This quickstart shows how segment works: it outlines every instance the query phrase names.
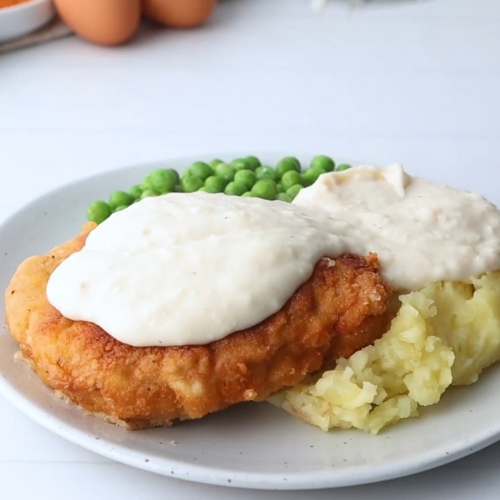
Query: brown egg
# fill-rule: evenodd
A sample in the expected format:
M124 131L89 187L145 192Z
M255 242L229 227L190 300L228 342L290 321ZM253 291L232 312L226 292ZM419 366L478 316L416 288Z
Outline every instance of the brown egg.
M143 0L143 11L146 16L155 21L170 26L180 28L188 28L197 26L205 22L211 15L217 3L217 0Z
M55 0L56 7L62 19L80 36L92 42L107 45L115 45L124 43L131 38L139 25L141 14L141 0Z

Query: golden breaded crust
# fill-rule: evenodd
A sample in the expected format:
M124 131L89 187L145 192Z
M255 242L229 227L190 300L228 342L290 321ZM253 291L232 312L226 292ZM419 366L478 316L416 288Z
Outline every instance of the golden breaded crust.
M50 275L63 260L83 247L88 234L95 226L89 223L80 235L43 256L30 257L20 265L6 292L7 321L13 336L20 343L22 355L47 386L87 411L107 420L135 429L168 425L175 419L195 419L243 401L262 400L284 387L297 385L307 375L340 357L347 357L377 339L386 331L389 321L387 307L391 291L378 274L376 256L360 257L347 254L335 260L323 259L318 263L311 278L298 290L280 311L254 327L234 333L223 339L203 346L163 347L132 347L116 340L99 327L89 322L76 322L63 317L46 299L46 286Z

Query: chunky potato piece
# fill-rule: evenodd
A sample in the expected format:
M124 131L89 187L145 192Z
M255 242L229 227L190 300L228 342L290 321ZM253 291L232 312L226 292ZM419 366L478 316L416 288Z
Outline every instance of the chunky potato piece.
M444 282L432 284L419 291L400 296L401 306L388 332L372 346L367 347L346 359L340 359L335 369L325 372L317 381L301 384L272 398L272 402L304 420L326 431L336 427L346 429L353 427L376 434L384 427L405 418L418 416L418 407L437 404L445 390L451 385L464 385L474 383L484 369L500 359L500 271L484 275L470 284Z

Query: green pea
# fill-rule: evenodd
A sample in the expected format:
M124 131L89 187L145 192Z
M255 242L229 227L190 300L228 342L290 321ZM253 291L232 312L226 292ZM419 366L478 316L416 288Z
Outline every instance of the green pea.
M301 189L303 189L303 186L299 184L296 184L287 189L286 194L290 195L292 198L292 200L297 196Z
M281 183L284 189L287 190L292 186L298 184L302 184L303 180L302 176L299 172L292 170L285 172L283 176L282 175Z
M275 170L271 167L265 166L261 166L257 168L255 172L258 180L263 179L270 179L276 182L278 182L280 178L276 170Z
M166 177L175 179L175 184L179 184L180 178L179 173L174 169L157 169L145 177L141 185L142 189L152 189L158 192L158 190L162 185ZM168 171L168 174L163 173ZM156 187L155 184L160 184Z
M244 183L247 187L247 189L251 189L251 188L255 183L257 181L257 177L255 173L251 170L244 169L236 172L234 177L234 181Z
M304 185L307 186L314 184L321 174L326 173L321 170L315 169L309 168L311 169L306 170L302 175Z
M189 167L187 171L186 176L190 176L197 177L204 181L207 177L214 175L214 171L211 166L206 163L202 162L196 162Z
M158 169L148 175L148 182L149 188L160 194L168 193L174 190L176 185L178 182L178 173L170 169Z
M253 156L248 156L246 159L250 165L249 169L254 170L260 166L261 166L261 162L260 161L257 157Z
M88 220L99 224L106 220L110 216L112 212L111 208L106 202L102 201L95 201L88 207L87 214Z
M113 211L117 206L128 206L133 203L134 199L130 194L123 191L116 191L111 194L109 201L109 205Z
M173 177L174 175L176 180L176 186L180 181L180 177L178 171L174 169L166 169L167 171L172 173Z
M342 164L337 167L336 171L341 172L339 171L344 171L349 169L353 167L352 166L348 164Z
M201 178L193 176L187 176L182 179L182 187L184 192L189 193L194 192L200 189L204 185L204 181Z
M243 197L254 197L254 195L249 191L245 192L242 196Z
M296 158L292 157L285 157L276 165L276 170L280 178L284 175L284 173L288 171L293 170L300 172L301 168L300 163Z
M314 157L311 163L311 168L315 169L319 169L325 172L329 172L333 171L335 167L335 162L329 157L324 155L320 155L315 157Z
M215 189L216 189L216 192L223 192L225 187L226 187L227 183L225 180L219 177L215 176L209 176L205 181L204 186L208 188Z
M149 176L146 176L143 180L140 186L143 192L145 190L151 189L151 187L149 181Z
M286 193L278 193L277 198L278 200L290 203L293 201L293 197L290 194Z
M268 183L273 186L277 191L277 182L273 180L268 178L263 178L265 179L258 179L258 181L260 181Z
M143 191L140 198L142 200L149 197L157 196L158 194L154 191L150 189L147 189Z
M221 193L216 188L208 186L204 186L198 190L203 192L215 194L216 193Z
M241 182L237 182L233 181L228 184L223 192L227 195L241 196L245 193L247 189L247 185L245 183Z
M238 158L240 159L236 159L231 162L231 165L235 167L236 171L247 169L245 170L251 170L252 162L250 162L245 158Z
M220 164L215 167L215 175L223 179L227 182L233 181L236 170L234 166L223 163Z
M115 208L114 211L115 213L123 210L129 207L126 206L119 206Z
M135 200L140 199L140 197L142 193L142 188L138 185L135 186L131 187L128 192L134 199Z
M274 200L276 196L277 192L277 188L276 183L270 179L261 179L256 182L252 188L251 192L254 196L265 199L270 200Z
M215 159L210 162L210 166L215 170L216 166L222 163L224 163L224 161L220 159Z
M277 192L280 193L284 193L285 191L282 184L281 183L280 181L277 185Z

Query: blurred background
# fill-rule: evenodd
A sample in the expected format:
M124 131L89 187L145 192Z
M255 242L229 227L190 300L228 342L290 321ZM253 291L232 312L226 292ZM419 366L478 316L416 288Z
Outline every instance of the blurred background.
M183 30L171 29L144 21L128 44L115 47L96 45L74 36L0 55L0 135L1 169L28 168L45 172L33 185L25 180L20 190L15 176L3 175L5 205L28 200L40 191L101 170L192 153L210 157L212 152L235 150L252 152L270 150L299 155L301 150L377 163L402 162L413 173L423 169L437 178L444 164L453 164L456 175L449 182L471 189L480 189L472 174L476 164L492 165L499 156L500 76L500 9L497 0L377 0L358 2L331 0L322 11L312 10L309 0L220 0L212 16L199 28Z

